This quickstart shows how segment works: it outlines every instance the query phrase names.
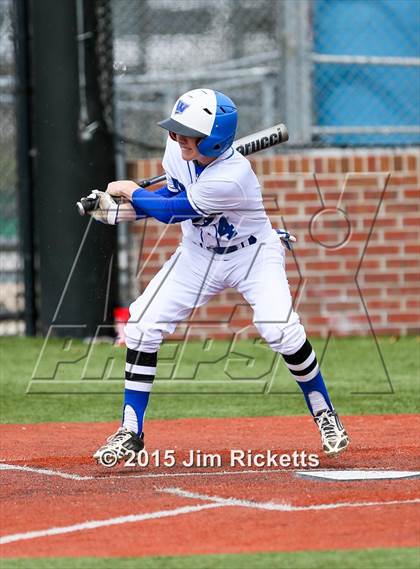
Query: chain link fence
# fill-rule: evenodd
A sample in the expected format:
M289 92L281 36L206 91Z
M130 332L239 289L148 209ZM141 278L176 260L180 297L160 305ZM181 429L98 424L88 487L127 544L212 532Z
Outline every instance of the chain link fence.
M419 143L420 139L420 68L420 4L418 0L318 0L312 4L313 16L313 47L312 60L314 65L313 86L314 133L318 142L336 145L374 145Z
M276 0L267 0L262 2L227 0L155 0L149 1L127 0L113 0L114 36L114 62L118 127L127 139L136 140L139 145L129 145L128 157L155 155L163 148L165 136L155 124L169 113L177 96L194 87L206 86L225 91L239 104L241 113L238 136L243 135L278 122L282 115L280 71L280 56L283 30L282 21L283 3Z
M237 103L240 115L238 137L280 122L287 123L291 140L282 150L310 147L420 144L420 1L413 0L95 0L99 27L97 50L102 62L101 84L107 124L116 133L118 174L123 175L125 160L162 155L166 134L155 124L170 113L173 103L180 94L195 87L205 86L226 92ZM0 0L0 163L2 174L0 182L0 333L20 331L24 326L18 319L23 312L22 265L18 247L15 82L12 18L13 0Z
M182 92L198 86L207 86L227 92L237 103L240 110L239 137L283 120L290 128L290 146L373 145L417 144L420 140L419 91L420 37L418 33L420 5L416 0L274 0L118 0L112 0L114 32L114 60L118 129L125 139L128 157L156 155L163 147L164 135L155 123L169 113L174 101Z
M16 148L15 75L15 67L13 43L12 14L12 0L0 0L0 99L1 103L0 124L0 167L1 171L0 184L0 264L1 268L0 285L0 335L19 333L23 331L24 325L21 319L24 307L21 256L19 250L18 224L17 181Z

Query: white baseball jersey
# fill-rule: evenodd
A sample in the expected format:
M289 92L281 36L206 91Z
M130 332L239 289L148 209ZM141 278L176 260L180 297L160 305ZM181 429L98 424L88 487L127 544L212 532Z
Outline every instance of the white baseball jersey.
M293 307L284 265L285 251L264 210L260 185L247 159L231 148L205 168L198 177L194 161L183 161L178 143L168 139L163 162L169 188L174 192L186 191L192 207L202 214L202 219L182 221L183 241L150 282L139 298L130 305L130 319L125 329L127 347L137 351L156 352L165 336L174 332L178 323L188 318L194 308L204 305L215 295L230 287L236 289L253 308L255 325L273 350L286 354L294 354L305 342L305 332ZM227 248L237 245L237 249L226 252L208 250L219 247ZM258 240L254 246L248 240L252 236Z
M168 189L175 192L186 190L188 198L193 208L204 217L196 220L187 220L181 223L184 238L207 248L214 247L227 247L245 242L252 236L261 239L266 238L272 230L271 223L265 211L259 182L251 167L250 162L232 147L198 173L194 161L183 161L179 144L169 137L162 163L166 173Z

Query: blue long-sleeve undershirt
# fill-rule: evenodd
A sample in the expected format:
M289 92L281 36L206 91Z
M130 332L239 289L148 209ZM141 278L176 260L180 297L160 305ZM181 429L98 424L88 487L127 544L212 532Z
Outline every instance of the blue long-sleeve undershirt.
M154 192L155 195L159 195L167 198L171 198L177 195L180 192L176 192L172 191L166 185Z
M174 194L166 186L155 192L150 192L142 188L135 190L132 195L131 202L136 212L136 215L140 218L145 215L153 217L166 224L177 223L190 219L202 217L202 214L197 213L192 207L188 199L185 191Z

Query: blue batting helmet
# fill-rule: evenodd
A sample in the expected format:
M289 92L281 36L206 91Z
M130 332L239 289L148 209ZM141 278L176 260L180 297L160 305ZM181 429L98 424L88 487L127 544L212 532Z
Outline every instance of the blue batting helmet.
M175 104L170 118L158 123L162 128L174 133L203 139L198 143L198 150L203 156L212 157L217 157L227 150L232 144L235 136L237 124L237 109L232 100L223 93L209 89L194 89L181 96Z

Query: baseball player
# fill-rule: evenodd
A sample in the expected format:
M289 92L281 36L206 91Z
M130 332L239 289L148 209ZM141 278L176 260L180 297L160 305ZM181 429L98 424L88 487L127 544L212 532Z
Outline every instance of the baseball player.
M138 452L144 448L143 422L156 371L158 352L164 336L173 333L177 324L187 318L193 309L204 304L215 295L228 287L236 289L252 307L254 324L261 335L274 351L281 353L287 366L303 393L307 405L320 432L322 447L327 455L337 455L349 446L349 438L333 407L314 352L297 314L294 310L285 270L285 248L272 226L264 208L260 185L249 161L232 148L237 125L237 110L231 99L222 93L209 89L195 89L183 94L176 102L170 117L158 124L169 132L163 161L168 185L154 192L149 192L131 181L117 181L109 184L105 193L97 192L100 208L90 214L98 220L108 223L152 217L164 223L180 223L183 235L181 244L150 282L143 293L130 305L130 317L125 329L127 347L122 425L93 456L103 465L114 465L131 451ZM123 205L118 205L113 197L125 198Z

